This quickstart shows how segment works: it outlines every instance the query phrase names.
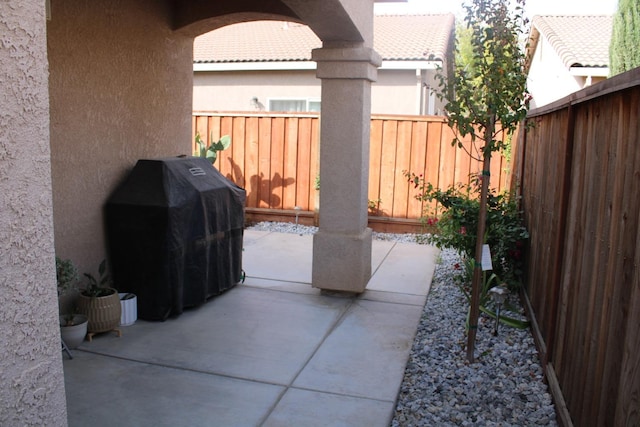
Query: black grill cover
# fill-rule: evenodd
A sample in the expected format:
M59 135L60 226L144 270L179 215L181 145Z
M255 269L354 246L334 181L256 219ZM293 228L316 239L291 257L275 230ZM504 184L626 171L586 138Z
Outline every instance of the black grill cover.
M244 221L245 191L227 179L204 158L184 157L153 160L139 160L125 181L108 199L105 212L109 255L114 282L119 291L135 293L138 298L138 317L148 320L165 320L168 316L181 314L184 308L198 305L232 287L240 281L242 272L242 245Z

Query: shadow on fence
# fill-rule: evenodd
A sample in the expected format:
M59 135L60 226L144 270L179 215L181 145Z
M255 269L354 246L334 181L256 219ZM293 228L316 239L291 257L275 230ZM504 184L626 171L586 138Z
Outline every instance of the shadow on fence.
M229 157L228 160L231 165L231 173L227 173L227 178L244 187L247 194L247 200L257 201L257 206L251 206L255 207L282 206L281 196L277 195L278 189L283 189L291 185L295 184L295 180L292 178L283 179L277 171L272 178L268 179L264 178L264 172L259 175L253 175L247 180L243 174L243 170Z
M319 169L319 118L317 114L196 113L193 117L193 136L198 131L206 143L223 135L231 135L232 143L230 148L220 153L216 165L223 174L248 190L247 210L271 210L291 213L296 206L305 212L315 212L318 206L318 191L314 188ZM403 171L422 173L428 181L443 189L458 183L469 185L471 175L481 172L481 163L451 144L454 134L441 116L403 116L373 115L371 121L369 184L368 199L377 205L370 212L375 224L412 226L412 231L419 229L419 220L427 205L415 199L415 191L407 181ZM505 157L496 156L492 166L492 187L499 191L509 188L510 174ZM471 141L463 141L468 151L471 146ZM383 231L384 227L376 225L378 231Z

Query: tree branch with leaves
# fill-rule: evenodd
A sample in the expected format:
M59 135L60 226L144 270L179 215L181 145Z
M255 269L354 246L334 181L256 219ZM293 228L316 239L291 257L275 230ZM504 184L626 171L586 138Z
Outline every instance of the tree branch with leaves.
M463 148L462 138L470 137L473 144L479 144L483 166L479 176L481 180L480 205L477 228L467 346L467 359L473 363L479 308L479 301L482 276L482 252L486 229L487 199L490 177L490 165L492 153L506 148L502 133L512 135L526 116L530 96L526 90L526 75L524 71L524 51L521 41L526 33L528 23L524 15L525 0L473 0L464 4L466 31L470 32L471 49L467 49L467 61L456 64L453 75L450 79L438 72L439 86L438 96L447 102L446 111L449 126L458 130L451 144Z

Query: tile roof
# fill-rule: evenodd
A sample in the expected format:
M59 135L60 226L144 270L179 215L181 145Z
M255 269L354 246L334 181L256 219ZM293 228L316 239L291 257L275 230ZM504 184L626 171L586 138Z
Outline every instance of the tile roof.
M321 42L309 27L297 23L277 21L254 21L226 26L197 37L194 43L194 62L199 63L291 61L311 61L311 49L321 47ZM435 14L433 15L377 15L374 19L374 49L386 60L442 60L450 48L449 43L451 33L455 26L454 14Z
M609 61L609 47L612 31L613 17L609 15L592 15L556 16L546 15L544 16L534 16L532 23L532 36L535 29L548 40L566 67L608 67ZM536 38L533 42L538 43ZM535 46L531 47L535 50Z

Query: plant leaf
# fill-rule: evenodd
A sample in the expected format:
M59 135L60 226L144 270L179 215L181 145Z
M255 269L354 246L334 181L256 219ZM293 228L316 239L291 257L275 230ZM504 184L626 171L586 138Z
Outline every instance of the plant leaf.
M228 135L223 135L218 142L223 147L219 150L224 150L228 148L231 144L231 137Z
M530 327L530 321L524 321L501 315L498 320L502 323L509 326L519 329L526 329ZM481 305L480 310L491 317L495 319L497 318L497 314L491 310Z

